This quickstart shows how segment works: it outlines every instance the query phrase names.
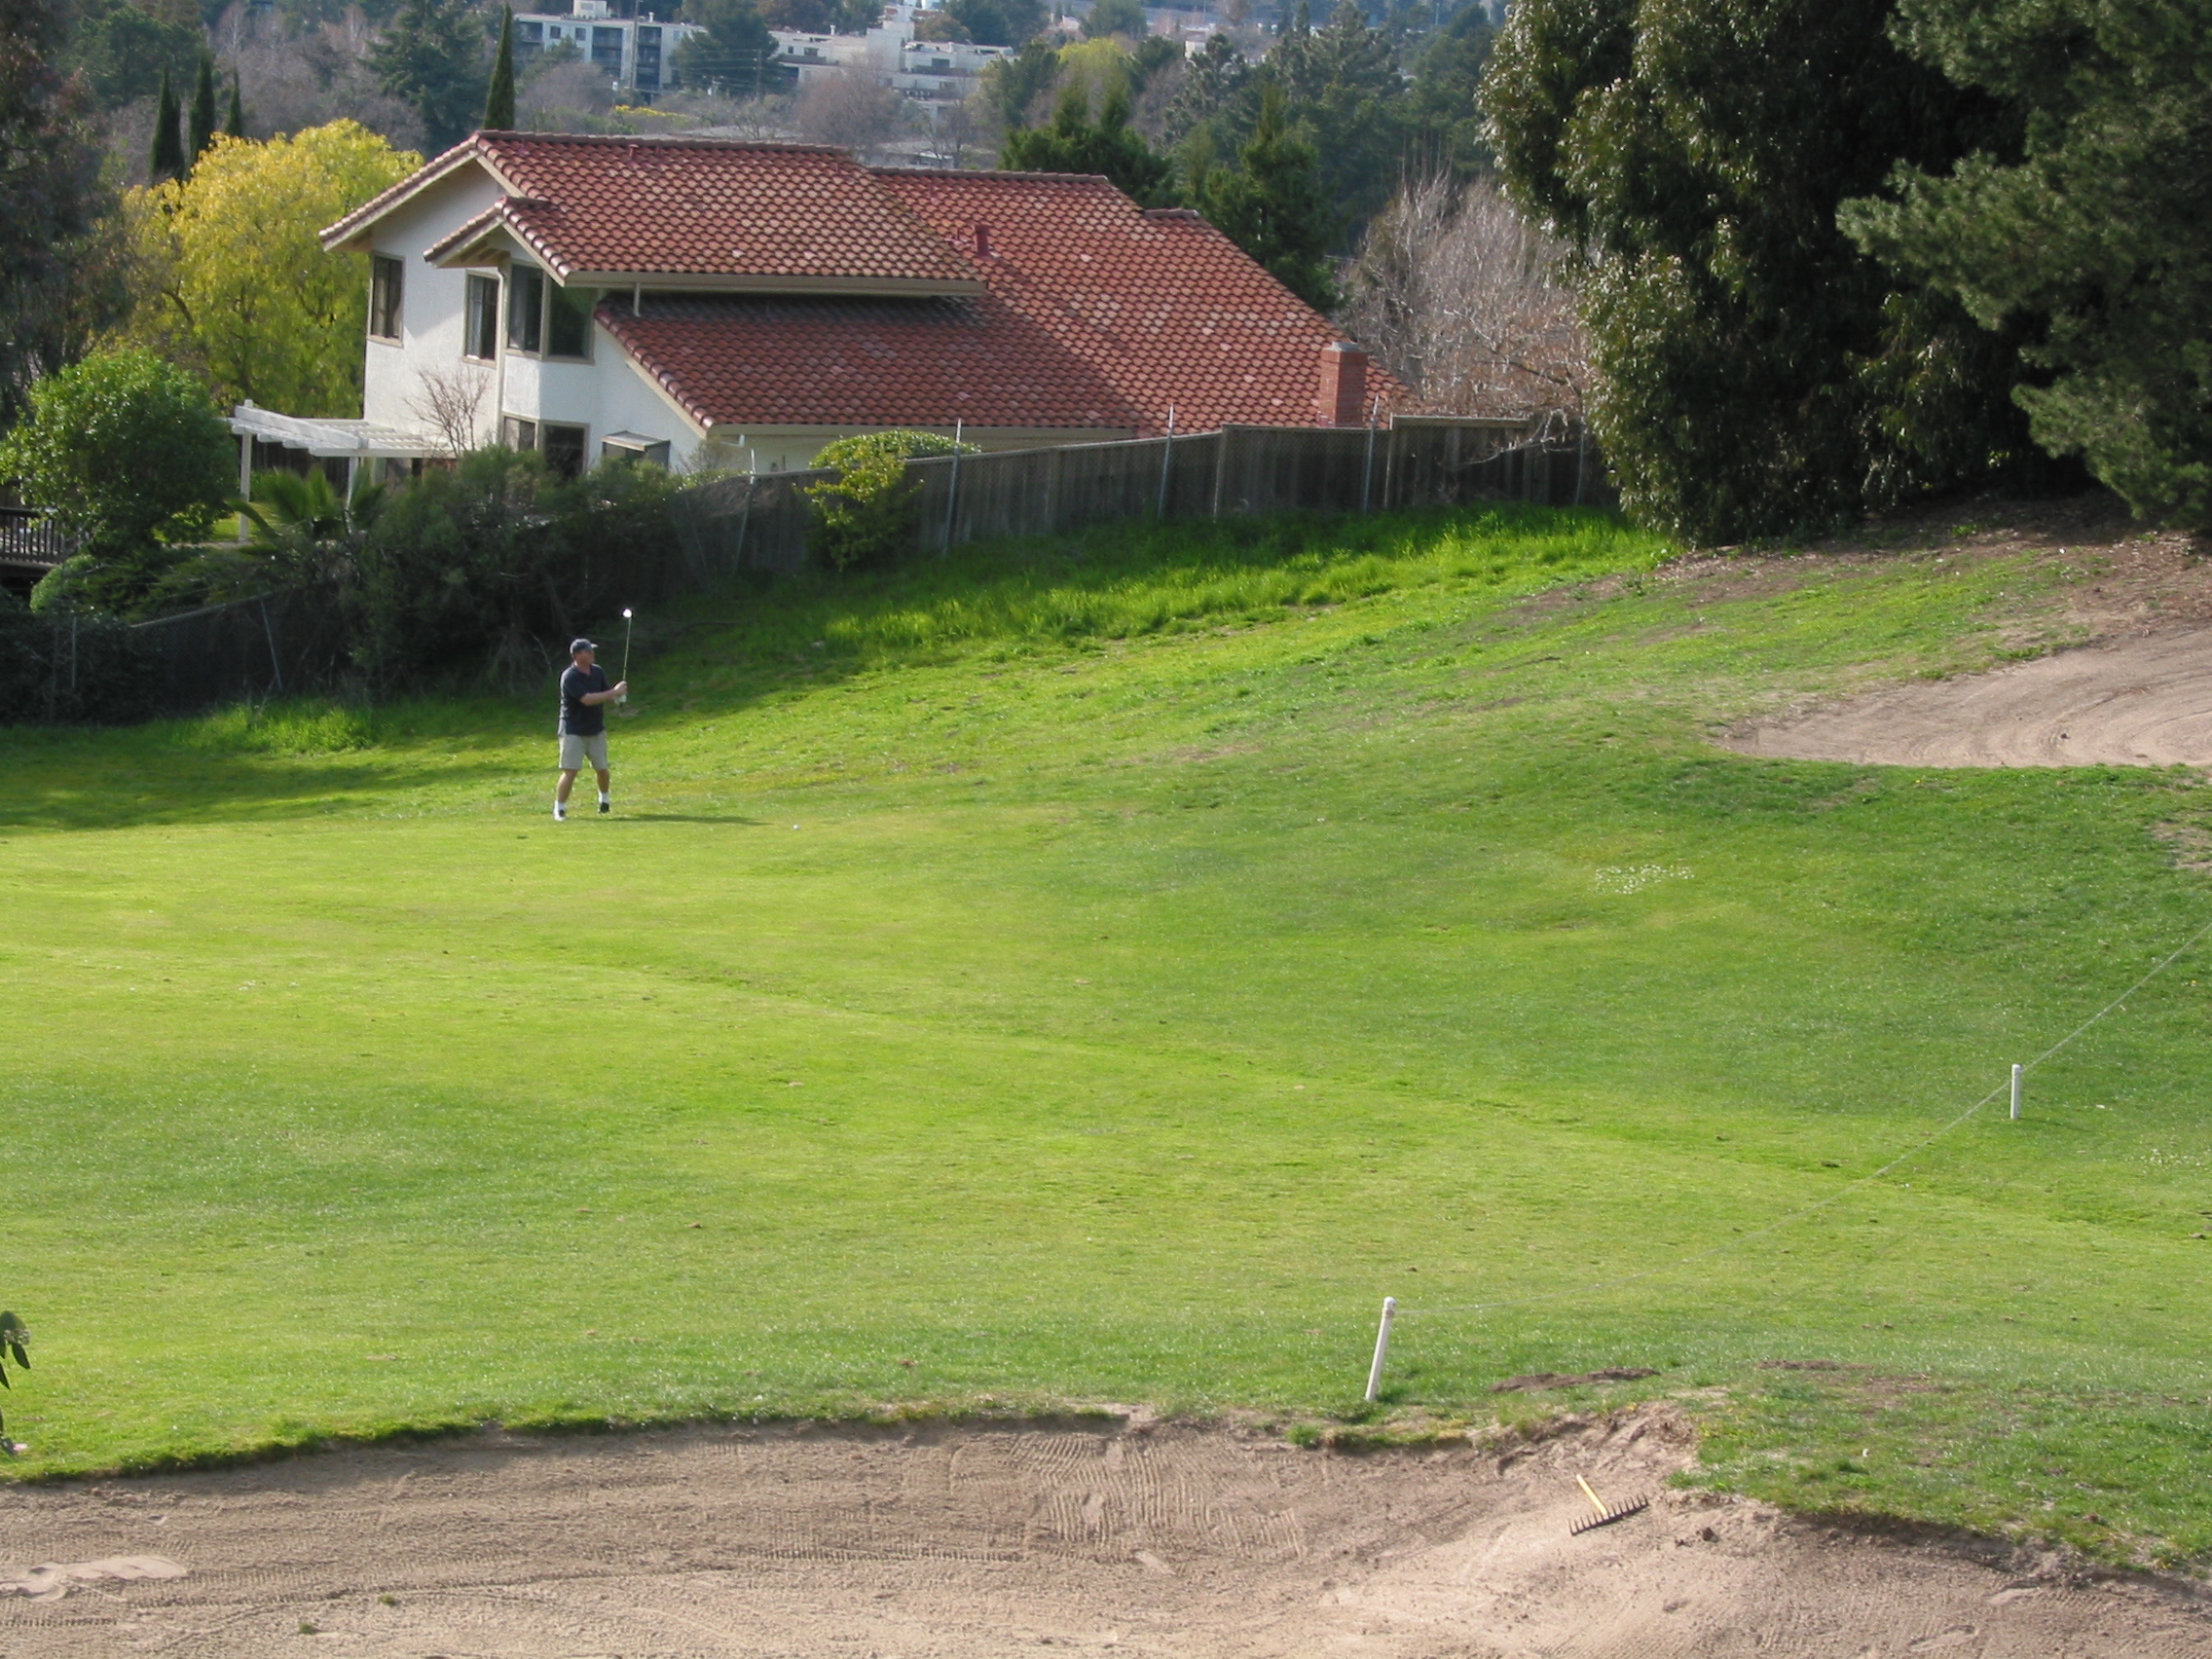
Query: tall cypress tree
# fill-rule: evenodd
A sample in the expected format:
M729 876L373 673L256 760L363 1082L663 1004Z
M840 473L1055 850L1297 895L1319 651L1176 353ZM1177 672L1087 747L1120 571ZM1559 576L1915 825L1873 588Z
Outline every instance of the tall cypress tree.
M200 60L189 124L189 162L194 163L210 146L217 131L217 110L212 59L203 54Z
M491 130L512 130L515 125L516 105L513 55L513 15L511 7L503 6L501 24L482 127Z
M181 177L187 167L180 132L180 109L168 71L165 67L158 96L150 159L150 182L158 184L166 180Z
M242 102L242 94L239 76L235 70L227 115L223 129L227 135L237 138L246 138L246 122Z

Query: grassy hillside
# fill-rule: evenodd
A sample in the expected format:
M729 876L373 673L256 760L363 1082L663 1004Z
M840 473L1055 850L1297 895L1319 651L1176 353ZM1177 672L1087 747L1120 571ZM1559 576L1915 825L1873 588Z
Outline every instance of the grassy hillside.
M1388 1414L1486 1417L1506 1375L1645 1365L1709 1418L1714 1479L1805 1503L2031 1527L2111 1553L2190 1559L2212 1549L2202 1329L2212 1185L2201 1062L2212 962L2200 948L2036 1074L2025 1124L1986 1111L1883 1179L1859 1185L2212 921L2212 895L2149 831L2212 800L2179 773L1939 773L1742 759L1706 741L1716 721L1806 690L1982 664L2012 645L2061 572L2035 560L1767 563L1753 578L1659 572L1662 547L1596 515L1505 513L1089 535L838 584L786 584L652 625L631 719L616 720L617 816L550 822L550 703L261 711L115 734L6 733L0 956L18 1014L0 1059L13 1245L0 1296L32 1322L39 1365L8 1417L36 1473L404 1426L1111 1400L1354 1417L1380 1298L1403 1302Z

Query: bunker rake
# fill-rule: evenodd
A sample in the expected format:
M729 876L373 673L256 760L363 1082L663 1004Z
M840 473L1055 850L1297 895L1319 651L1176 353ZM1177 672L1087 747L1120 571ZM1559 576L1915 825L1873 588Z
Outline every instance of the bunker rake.
M1625 1519L1648 1508L1651 1500L1647 1495L1616 1506L1606 1504L1581 1475L1576 1474L1576 1483L1597 1512L1595 1517L1577 1522L1570 1527L1570 1536Z

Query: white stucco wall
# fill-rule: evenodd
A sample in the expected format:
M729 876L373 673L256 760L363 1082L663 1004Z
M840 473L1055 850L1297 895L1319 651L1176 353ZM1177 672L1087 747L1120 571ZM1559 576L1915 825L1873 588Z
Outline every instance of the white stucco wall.
M461 224L495 204L500 194L496 184L478 168L466 168L432 185L376 226L373 251L403 259L400 345L367 339L363 414L370 422L404 431L426 432L432 425L421 409L424 372L461 370L466 273L437 269L423 259L424 251ZM491 437L493 395L486 389L480 434Z

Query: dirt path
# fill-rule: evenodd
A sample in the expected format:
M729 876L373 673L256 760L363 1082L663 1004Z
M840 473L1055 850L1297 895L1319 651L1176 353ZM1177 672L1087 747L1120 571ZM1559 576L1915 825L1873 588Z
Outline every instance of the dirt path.
M1726 746L1751 755L1919 766L2062 766L2098 764L2212 766L2212 628L2178 628L2110 641L1956 680L1913 682L1783 719L1747 724L1722 738Z
M0 1649L18 1659L142 1654L582 1659L586 1656L1002 1655L1064 1648L1170 1655L1594 1656L2105 1656L2212 1655L2212 1618L2170 1595L2138 1586L2070 1584L1940 1548L1824 1532L1750 1505L1660 1489L1689 1452L1675 1419L1655 1415L1588 1427L1500 1456L1468 1448L1345 1457L1225 1431L1119 1425L872 1432L711 1429L535 1442L514 1436L319 1456L240 1471L6 1492L0 1506ZM1651 1512L1574 1538L1577 1471L1609 1495L1659 1491Z

